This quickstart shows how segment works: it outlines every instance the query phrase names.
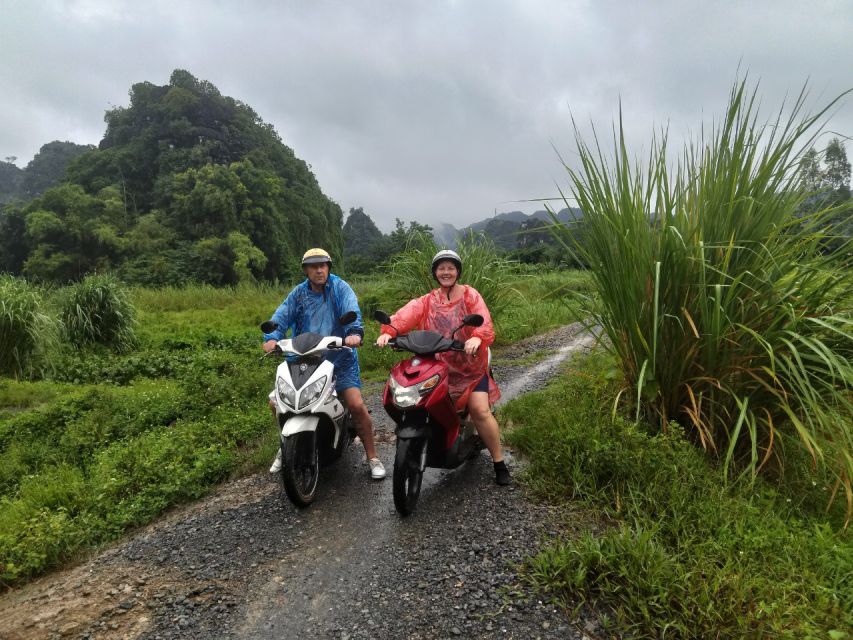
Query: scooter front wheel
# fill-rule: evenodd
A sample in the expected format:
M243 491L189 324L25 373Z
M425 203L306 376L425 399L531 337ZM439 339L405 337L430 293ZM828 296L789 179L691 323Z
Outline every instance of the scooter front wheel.
M401 515L406 516L414 512L421 489L423 474L422 463L427 441L423 438L409 438L403 439L397 438L393 478L393 495L395 507Z
M301 507L309 506L314 499L319 477L319 456L311 432L300 432L282 439L282 462L281 475L286 494L293 503Z

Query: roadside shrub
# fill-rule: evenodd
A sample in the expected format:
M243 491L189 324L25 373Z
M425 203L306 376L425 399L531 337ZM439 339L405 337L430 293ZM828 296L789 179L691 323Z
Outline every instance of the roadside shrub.
M135 310L123 285L114 277L108 274L102 275L90 275L80 282L69 286L60 296L59 305L60 309L59 313L65 336L71 344L79 347L94 344L105 345L119 352L129 351L136 344L135 329Z
M0 276L0 374L12 376L17 379L38 377L44 374L50 367L48 356L56 347L56 324L43 311L43 300L37 289L24 280L8 276Z
M799 214L804 197L798 173L801 155L820 131L816 125L833 103L815 115L803 115L806 92L801 92L789 113L763 125L757 121L756 94L740 81L732 90L724 119L711 128L709 137L687 147L674 164L668 153L666 133L654 141L644 169L627 149L621 124L614 137L612 157L606 156L597 139L590 146L575 132L581 168L568 168L574 196L583 211L583 243L576 242L568 227L557 232L569 249L578 252L596 284L597 300L587 306L591 324L602 326L606 345L618 358L625 394L636 414L664 430L672 419L684 424L694 441L723 460L723 470L755 476L761 469L784 470L785 448L802 447L816 466L829 468L853 508L853 358L853 272L844 265L846 249L826 253L825 211L804 217Z

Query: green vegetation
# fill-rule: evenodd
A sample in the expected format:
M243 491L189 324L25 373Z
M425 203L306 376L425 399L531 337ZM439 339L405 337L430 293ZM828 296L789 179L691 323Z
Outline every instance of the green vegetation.
M49 355L56 343L56 325L43 311L42 297L37 288L22 280L0 275L0 374L7 375L17 378L30 378L41 374L50 367Z
M804 92L794 103L790 112L763 126L756 120L756 96L741 82L733 88L725 117L710 131L710 138L688 147L674 164L668 154L666 134L654 142L646 168L635 166L621 129L616 134L611 161L597 143L591 148L577 135L580 170L569 169L574 197L584 212L584 242L571 245L589 267L598 297L588 308L592 322L603 327L608 348L616 355L625 387L619 399L633 404L636 419L643 417L664 433L673 419L684 425L690 439L721 458L729 472L754 474L763 469L774 476L800 468L790 464L804 450L818 468L828 469L853 508L853 332L853 272L845 266L847 249L828 253L826 217L837 213L835 206L803 217L800 207L809 195L800 188L800 150L813 142L817 122L827 110L803 116Z
M853 538L843 526L845 512L839 504L828 515L824 508L834 480L823 472L813 470L806 456L789 461L801 483L773 485L760 478L754 483L724 484L718 471L710 465L700 451L688 443L675 423L664 433L650 425L612 417L611 408L619 387L601 383L616 362L600 354L574 364L549 389L510 402L500 413L507 440L528 456L522 481L543 499L559 504L570 500L596 514L595 533L563 534L529 562L527 576L571 608L587 601L601 611L613 636L643 638L846 638L853 627ZM577 531L576 514L566 531Z
M801 187L807 196L800 206L801 215L809 215L822 210L826 236L824 251L844 251L853 236L853 210L850 187L851 167L842 142L836 137L829 142L821 154L813 147L804 153L800 162L800 173Z
M388 234L382 234L369 216L360 208L350 208L349 214L343 227L345 264L342 272L346 275L367 274L380 271L389 260L395 259L398 254L403 253L412 242L418 243L425 239L430 239L433 231L431 227L412 221L407 228L400 219L396 219L395 229Z
M13 163L18 158L10 157L0 164L0 204L17 200L25 201L42 194L49 188L57 185L63 180L67 166L74 159L93 148L91 145L80 145L67 141L63 142L57 140L43 145L24 169L20 169Z
M515 400L500 412L508 440L530 457L524 480L541 498L560 504L571 499L596 515L601 535L563 536L530 561L528 576L570 605L593 603L612 632L640 638L848 637L853 623L853 541L846 526L853 506L853 271L849 270L850 170L840 141L831 141L822 157L810 149L818 116L803 115L804 94L789 115L763 126L756 121L755 98L742 82L733 89L725 118L672 163L665 134L653 144L647 167L636 166L618 129L611 159L577 137L581 170L568 169L580 209L554 213L555 226L497 216L485 224L508 242L526 225L513 254L501 253L487 235L469 235L457 246L465 264L462 281L480 290L493 312L499 347L581 318L602 328L608 355L594 354L546 391ZM181 70L164 86L134 84L129 107L110 110L103 142L70 164L64 183L0 213L0 269L72 287L45 289L9 276L0 277L0 402L0 582L16 585L151 520L169 506L201 496L219 481L264 466L277 443L265 399L273 378L273 362L260 360L260 322L268 318L298 277L298 257L307 246L323 245L359 295L367 334L359 356L365 382L376 389L400 354L371 347L380 330L371 313L378 307L390 312L435 287L429 263L437 247L426 225L400 222L386 237L361 209L351 209L343 246L340 209L323 195L308 168L251 109ZM542 263L590 265L589 272L542 270ZM0 179L19 188L22 176L0 165ZM548 228L572 256L541 240Z
M123 286L112 275L92 275L66 289L61 297L59 314L65 337L69 343L79 347L91 344L101 344L122 352L131 350L135 342L135 326L134 309Z
M459 281L476 289L488 303L490 313L497 318L522 294L510 282L519 278L515 264L498 253L491 241L481 235L472 234L460 240L456 250L463 262L463 269ZM431 271L431 261L438 249L431 235L422 233L412 236L405 250L389 261L392 286L397 296L403 303L427 293L437 286Z
M211 485L256 462L257 450L272 433L265 397L272 376L270 368L258 365L259 330L255 327L279 303L281 294L269 288L218 290L202 287L197 290L136 291L133 295L140 323L135 349L124 354L100 348L63 348L53 353L57 370L49 383L3 381L0 395L0 580L12 584L72 558L80 551L115 538L129 527L144 524L170 505L203 495ZM59 290L56 299L67 299L72 293Z
M67 165L62 183L43 190L47 183L32 186L29 201L0 211L0 270L61 284L81 279L91 273L112 270L125 282L150 286L179 285L188 281L230 286L241 282L286 280L297 274L298 258L308 246L323 246L339 259L342 255L341 208L324 195L310 169L248 105L220 94L214 85L176 69L165 87L143 82L132 85L129 106L113 108L105 114L106 130L98 148L88 149ZM39 166L67 162L67 156L47 144L37 158ZM4 183L23 188L28 184L7 167L0 175Z
M222 289L206 285L131 289L126 297L110 278L98 276L42 296L23 281L7 277L0 280L3 303L30 310L16 314L27 319L21 330L43 323L32 345L45 347L52 316L74 299L74 325L87 328L89 324L112 318L94 337L113 335L108 345L80 339L81 348L64 341L49 348L53 370L48 381L22 381L0 377L0 582L14 585L121 535L128 528L146 523L173 504L199 497L219 481L267 465L277 442L265 400L275 371L272 360L259 362L261 335L257 325L268 318L289 290L289 285L247 284ZM519 296L498 318L526 318L528 326L510 328L517 338L567 322L572 310L555 299L552 306L529 305ZM365 381L377 386L401 354L371 347L379 333L379 324L365 317L366 345L359 354ZM390 306L395 295L387 279L372 277L352 282L363 304ZM130 317L129 300L137 321L132 343L114 329L127 326L112 313L117 307L123 320ZM516 276L515 286L530 291L531 279ZM37 369L35 352L22 370ZM10 340L4 328L0 340Z

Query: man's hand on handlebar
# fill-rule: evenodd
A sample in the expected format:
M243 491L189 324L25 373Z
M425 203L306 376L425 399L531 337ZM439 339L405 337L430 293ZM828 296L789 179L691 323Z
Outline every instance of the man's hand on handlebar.
M345 337L344 342L345 346L352 347L350 348L360 347L363 341L361 336L357 334L350 334Z
M268 353L272 352L276 347L278 345L276 340L271 339L263 343L262 347L265 352Z

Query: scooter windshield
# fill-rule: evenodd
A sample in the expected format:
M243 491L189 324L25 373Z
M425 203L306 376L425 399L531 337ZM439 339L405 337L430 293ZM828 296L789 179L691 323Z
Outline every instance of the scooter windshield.
M421 330L417 330L409 333L410 334L396 337L396 347L404 349L418 355L424 355L446 351L450 350L453 345L453 341L434 331Z
M309 351L317 346L323 338L323 336L312 332L308 332L296 336L292 341L292 346L298 353L303 354Z

